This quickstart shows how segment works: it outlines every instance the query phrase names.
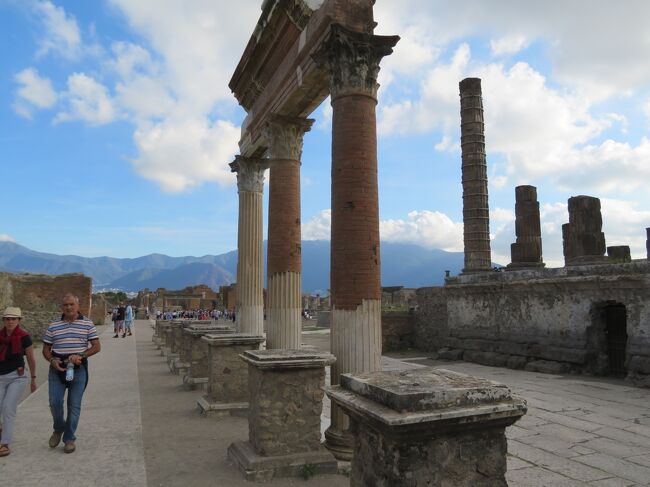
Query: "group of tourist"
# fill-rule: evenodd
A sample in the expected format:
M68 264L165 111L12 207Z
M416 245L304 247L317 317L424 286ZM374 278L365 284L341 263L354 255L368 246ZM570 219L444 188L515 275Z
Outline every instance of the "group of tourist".
M131 336L132 332L133 320L135 316L135 312L133 308L130 304L124 306L124 304L120 302L119 306L113 309L111 319L113 322L114 334L113 338L122 337Z
M42 339L43 345L42 355L50 364L48 375L49 405L53 421L53 432L49 439L49 448L56 448L63 440L65 453L75 452L76 431L80 417L82 400L88 380L88 357L98 353L101 348L96 328L91 321L79 313L79 299L71 294L66 294L63 298L60 318L49 325ZM0 331L0 458L9 455L18 404L28 383L32 393L37 389L36 376L36 366L32 339L27 331L21 327L23 317L21 308L9 306L2 313L2 327ZM67 389L67 415L63 407ZM29 378L26 374L25 358L29 371Z

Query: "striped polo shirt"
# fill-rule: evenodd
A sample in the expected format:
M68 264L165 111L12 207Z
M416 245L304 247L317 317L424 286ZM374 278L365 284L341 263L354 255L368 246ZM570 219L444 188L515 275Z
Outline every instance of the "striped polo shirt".
M77 354L86 351L89 347L89 341L95 339L99 338L94 323L83 316L72 322L68 322L64 320L59 320L52 322L49 326L42 339L43 342L52 345L52 352L59 355L64 355Z

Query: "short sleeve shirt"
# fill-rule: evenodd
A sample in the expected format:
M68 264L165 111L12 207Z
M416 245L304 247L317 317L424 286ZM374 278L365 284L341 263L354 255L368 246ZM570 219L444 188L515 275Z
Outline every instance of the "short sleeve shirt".
M43 342L52 346L52 353L65 356L72 354L76 354L84 352L90 347L89 341L99 338L95 326L92 321L83 317L70 322L63 320L58 320L51 323L43 336Z

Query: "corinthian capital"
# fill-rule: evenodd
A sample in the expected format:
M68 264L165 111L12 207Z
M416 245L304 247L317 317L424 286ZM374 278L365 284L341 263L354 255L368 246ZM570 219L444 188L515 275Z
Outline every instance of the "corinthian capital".
M328 37L312 57L317 65L329 71L330 77L330 87L332 98L353 94L363 94L376 98L379 85L376 80L380 69L379 63L383 57L392 53L394 47L399 40L399 36L377 36L365 33L351 31L337 24L333 24Z
M240 156L236 156L235 161L230 163L231 171L237 173L238 192L263 192L264 178L264 172L268 167L268 160L257 158L251 158Z
M304 134L310 130L314 120L310 119L288 117L277 115L272 115L267 122L264 131L264 135L267 140L268 146L268 155L270 159L286 159L300 161L302 151Z

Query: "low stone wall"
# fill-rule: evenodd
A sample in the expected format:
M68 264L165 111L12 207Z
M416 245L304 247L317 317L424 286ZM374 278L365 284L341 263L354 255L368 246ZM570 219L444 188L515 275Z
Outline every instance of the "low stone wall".
M641 385L650 385L650 263L642 260L627 264L580 266L568 268L484 273L448 279L444 287L418 289L418 309L415 316L415 343L417 348L428 351L437 351L440 358L459 359L485 364L552 373L576 372L608 375L610 367L606 326L604 312L611 306L624 306L627 336L624 354L628 378Z
M415 330L414 323L414 314L406 311L384 311L381 318L382 332L382 351L387 352L412 348L414 343L414 334Z
M9 306L17 306L22 309L23 315L22 325L35 338L40 339L50 322L60 316L62 297L67 293L71 293L79 297L80 305L80 312L86 316L90 315L92 279L81 274L65 274L57 276L34 274L22 274L0 273L0 309Z

